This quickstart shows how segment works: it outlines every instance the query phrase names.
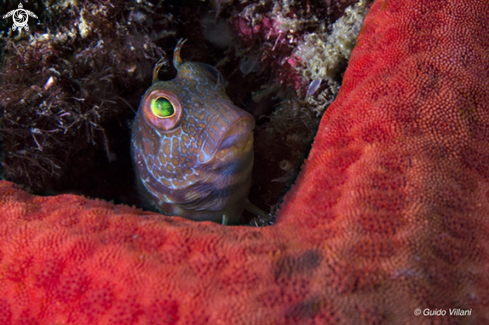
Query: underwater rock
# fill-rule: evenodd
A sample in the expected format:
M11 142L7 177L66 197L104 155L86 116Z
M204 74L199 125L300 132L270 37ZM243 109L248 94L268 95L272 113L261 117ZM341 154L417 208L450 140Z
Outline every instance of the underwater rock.
M271 71L271 78L262 85L260 90L253 93L253 102L240 106L247 107L254 114L257 124L255 131L255 167L250 199L269 207L272 212L276 209L277 203L296 175L308 151L322 114L337 94L344 70L370 1L320 1L284 0L274 1L268 0L246 4L242 10L232 15L232 21L241 44L237 49L241 58L240 69L243 74L258 75L266 68ZM289 171L285 171L279 167L282 160L290 161L291 167ZM266 100L273 95L275 102L271 104ZM269 103L269 111L260 110Z
M167 217L73 195L41 197L28 194L9 182L0 182L0 312L2 324L36 321L39 325L60 323L101 324L431 324L434 318L415 315L417 308L427 310L458 308L471 311L471 316L445 316L441 321L450 325L465 322L484 324L489 322L489 279L487 267L489 255L489 203L487 197L489 186L489 114L488 36L485 26L489 25L489 4L485 1L436 2L421 0L375 1L368 15L344 77L344 82L336 100L324 115L310 155L295 185L287 195L272 227L228 227L208 222L198 223L176 217Z
M118 140L108 136L109 122L115 120L127 120L132 113L133 96L137 95L136 104L144 88L142 81L147 75L146 70L151 71L151 64L157 61L165 52L150 39L151 29L134 17L138 12L151 10L146 5L134 3L128 6L125 1L114 0L103 3L96 1L62 1L46 4L40 1L32 5L32 11L39 13L40 24L32 27L37 31L27 35L21 33L15 38L11 31L1 39L3 51L2 77L0 81L0 106L2 113L0 119L4 158L1 163L5 173L5 178L28 186L39 192L61 187L59 183L77 184L84 181L76 178L76 170L89 172L97 159L98 151L103 152L106 160L111 161L118 155L112 150ZM160 19L159 29L169 21ZM58 180L63 175L65 180Z
M186 37L191 45L183 53L186 59L216 64L225 76L227 91L233 101L259 119L255 134L255 170L253 174L252 201L268 212L276 209L277 203L290 184L308 150L320 118L317 114L333 99L331 91L325 96L325 81L313 96L304 96L308 81L299 69L310 69L292 52L312 33L322 32L323 38L330 34L331 24L342 20L344 12L350 18L349 2L323 1L264 1L261 5L231 1L217 1L211 4L196 0L188 0L177 3L161 2L157 5L149 2L113 0L103 3L96 1L45 1L30 3L28 8L39 15L39 24L31 26L31 35L9 33L0 40L5 45L0 92L1 123L0 134L5 140L2 163L6 179L26 185L39 194L72 193L114 200L119 203L145 205L137 194L129 153L129 138L131 123L140 98L150 83L152 66L165 52L172 50L177 38ZM244 33L232 34L236 22L272 28L273 34L266 30L252 35L253 46L248 46ZM277 84L277 80L290 80L301 86L297 91L290 91L288 83ZM290 161L292 168L286 172L279 167L282 160ZM171 79L171 67L162 67L164 78ZM339 64L338 76L346 66ZM7 3L7 9L19 3Z

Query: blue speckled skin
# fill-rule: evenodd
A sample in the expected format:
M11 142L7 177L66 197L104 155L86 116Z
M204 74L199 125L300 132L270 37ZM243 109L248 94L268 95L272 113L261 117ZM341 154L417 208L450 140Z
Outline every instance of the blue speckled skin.
M241 215L249 191L253 161L253 134L254 120L252 116L234 105L226 95L220 81L220 75L207 66L193 62L182 62L179 55L180 48L183 42L179 42L175 50L174 64L178 71L176 78L169 81L155 81L143 97L133 124L131 144L133 160L142 192L149 197L162 212L169 215L176 215L198 220L211 220L221 222L223 215L232 222L236 222ZM164 97L173 102L176 112L172 118L160 119L152 113L150 106L151 99ZM159 67L154 69L156 75Z

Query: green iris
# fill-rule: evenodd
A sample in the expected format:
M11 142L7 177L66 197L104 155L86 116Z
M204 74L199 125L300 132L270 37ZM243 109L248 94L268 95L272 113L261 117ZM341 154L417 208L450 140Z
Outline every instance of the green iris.
M169 117L173 115L175 111L173 106L171 102L167 99L163 97L158 97L160 98L153 99L151 103L151 109L153 113L157 116L161 118L164 118Z

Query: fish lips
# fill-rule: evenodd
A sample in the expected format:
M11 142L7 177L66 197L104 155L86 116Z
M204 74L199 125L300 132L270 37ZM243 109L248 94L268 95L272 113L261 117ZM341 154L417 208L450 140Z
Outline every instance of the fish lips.
M253 146L253 131L255 124L253 117L249 114L243 111L240 118L235 121L225 132L220 143L219 143L214 154L214 161L227 161L239 159L249 154Z

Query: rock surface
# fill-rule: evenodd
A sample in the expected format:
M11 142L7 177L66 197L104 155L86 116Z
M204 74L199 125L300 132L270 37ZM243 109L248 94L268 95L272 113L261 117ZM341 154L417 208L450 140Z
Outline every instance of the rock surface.
M228 227L208 222L196 223L72 195L37 197L24 192L11 183L0 183L0 324L385 324L481 324L489 322L489 218L489 35L485 27L489 25L489 4L485 1L388 1L377 1L369 12L353 53L338 97L324 115L310 155L296 184L285 197L275 225L266 228ZM414 316L416 308L426 311L446 310L444 317ZM450 309L471 310L471 316L449 316Z

